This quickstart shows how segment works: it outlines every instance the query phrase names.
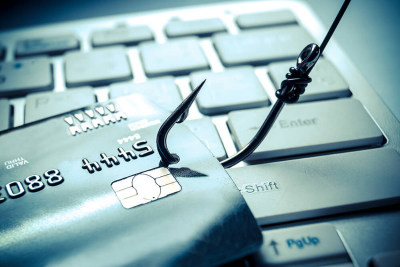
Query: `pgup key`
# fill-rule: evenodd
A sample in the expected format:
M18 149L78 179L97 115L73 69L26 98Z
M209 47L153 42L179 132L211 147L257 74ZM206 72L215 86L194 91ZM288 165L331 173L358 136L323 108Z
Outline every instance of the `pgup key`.
M255 266L294 266L306 264L318 266L332 264L345 263L351 261L342 242L334 227L331 224L323 224L311 225L266 231L263 231L264 243L260 251L253 256L254 260Z

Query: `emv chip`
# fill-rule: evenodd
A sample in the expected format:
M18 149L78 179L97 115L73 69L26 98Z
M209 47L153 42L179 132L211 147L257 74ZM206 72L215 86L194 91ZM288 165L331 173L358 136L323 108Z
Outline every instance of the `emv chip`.
M182 188L175 178L170 172L168 168L161 167L127 177L123 179L113 182L111 185L118 198L123 206L128 209L162 198L174 193L181 191Z

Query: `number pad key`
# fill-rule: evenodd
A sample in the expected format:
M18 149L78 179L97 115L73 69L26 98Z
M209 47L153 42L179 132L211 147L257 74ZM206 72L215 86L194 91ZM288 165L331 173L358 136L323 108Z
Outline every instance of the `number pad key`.
M106 85L115 82L123 81L132 79L132 75L126 54L122 48L104 48L85 53L75 52L68 53L65 57L65 70L67 87L76 87L88 85L95 86Z
M80 45L79 40L73 35L65 35L63 36L58 36L46 38L42 38L25 40L19 41L16 46L16 51L15 53L17 57L21 57L28 56L44 54L52 55L56 55L61 54L69 50L79 49Z
M49 59L44 57L42 58L19 60L12 62L8 62L0 63L0 97L11 97L22 96L34 92L49 90L53 88L52 68Z
M182 98L174 81L173 77L161 77L157 78L151 79L144 83L132 83L130 82L113 84L110 88L110 94L111 98L129 95L134 93L141 94L147 97L165 109L172 112L181 104Z
M344 80L334 66L327 60L321 57L310 75L312 82L307 86L304 94L300 96L299 102L318 100L341 97L348 97L351 93L348 84ZM285 79L285 75L294 64L293 60L284 62L272 63L269 66L269 74L276 88L280 88L281 81Z
M191 20L187 21L175 20L168 22L165 28L165 31L168 37L180 37L189 35L208 36L212 35L213 33L226 31L225 24L218 18L211 18L213 19Z
M203 114L212 115L228 112L234 110L259 107L270 105L267 95L265 91L251 67L240 67L231 69L218 73L214 73L206 71L193 73L190 77L192 86L195 86L199 84L206 78L207 80L197 98L197 101L199 109Z
M267 29L257 30L250 30L237 35L231 35L226 33L222 33L214 35L213 40L217 51L221 59L222 63L226 66L231 66L247 64L258 65L280 60L296 58L301 50L307 45L314 42L312 38L306 30L300 26L294 25L295 26L273 27Z
M76 109L90 105L95 103L95 98L92 90L89 86L88 88L79 88L73 90L69 90L64 92L52 92L29 94L26 99L25 114L25 123L28 123L42 119L60 114Z
M144 26L130 27L120 26L122 27L117 27L113 29L99 30L94 32L92 36L92 46L97 47L106 46L118 44L131 45L135 45L140 42L153 40L153 34L148 26Z
M144 69L147 75L151 77L163 75L181 75L188 74L193 71L205 69L209 69L209 65L201 48L197 38L184 38L186 39L175 40L162 44L155 44L151 43L143 44L140 46Z
M236 22L241 29L255 28L259 27L272 26L292 24L296 23L296 19L292 12L288 10L281 10L277 11L272 11L259 13L255 13L240 15L236 18Z

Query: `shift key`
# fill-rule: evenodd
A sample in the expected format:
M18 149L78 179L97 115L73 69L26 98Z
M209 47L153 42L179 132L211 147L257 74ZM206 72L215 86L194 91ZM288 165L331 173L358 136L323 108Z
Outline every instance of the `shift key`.
M340 100L336 100L293 105L287 105L282 111L268 135L262 143L247 160L254 160L265 159L328 151L366 146L378 145L383 143L383 135L377 126L358 100L352 99L344 99ZM235 141L239 149L243 148L254 136L259 129L269 112L270 108L264 108L251 110L231 112L229 115L228 124L232 132Z
M372 149L286 161L282 161L230 169L226 170L243 195L252 212L260 225L265 225L332 215L400 203L400 156L393 148L378 148Z

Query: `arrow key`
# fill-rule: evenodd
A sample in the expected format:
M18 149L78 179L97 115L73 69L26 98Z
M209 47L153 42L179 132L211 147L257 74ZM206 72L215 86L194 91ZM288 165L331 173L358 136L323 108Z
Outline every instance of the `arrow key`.
M253 256L254 258L255 266L286 266L309 265L313 264L318 265L324 265L344 263L350 262L350 259L335 229L331 224L319 224L295 227L268 231L263 231L264 242L259 252Z

